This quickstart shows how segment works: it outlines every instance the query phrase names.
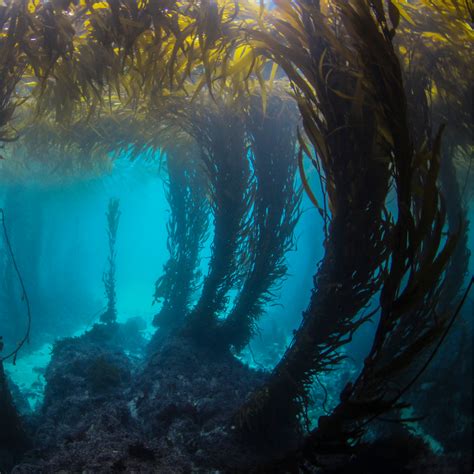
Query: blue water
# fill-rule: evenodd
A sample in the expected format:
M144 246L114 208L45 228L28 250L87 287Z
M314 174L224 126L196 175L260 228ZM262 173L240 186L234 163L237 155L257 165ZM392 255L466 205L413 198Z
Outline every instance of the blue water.
M30 343L20 354L15 366L10 362L6 364L7 373L23 392L32 410L41 407L44 384L43 372L50 359L52 345L57 338L81 334L95 323L106 304L101 276L106 268L107 246L105 211L110 197L120 198L121 217L117 241L117 306L119 323L138 316L146 323L142 334L149 339L154 331L151 322L160 305L152 305L154 284L168 258L166 225L169 215L163 181L163 172L159 161L141 160L130 161L125 155L116 160L108 173L100 176L47 184L26 174L15 183L1 183L0 202L5 211L12 245L32 305L32 325ZM270 371L283 354L301 320L301 313L306 307L313 284L312 277L323 252L322 220L307 198L303 198L303 213L296 229L296 248L287 255L288 275L277 294L275 302L267 307L266 314L259 320L259 331L248 346L238 357L250 366ZM321 377L317 383L328 387L328 396L324 408L329 410L335 406L338 394L344 385L357 374L373 335L374 325L369 323L359 330L352 343L344 349L348 357L339 371ZM20 291L17 286L13 293L1 295L4 311L13 311L19 335L25 326L25 314ZM202 253L201 270L205 276L209 259L213 222ZM323 413L320 392L315 381L316 406L313 420ZM472 316L473 300L471 295L464 311ZM6 350L13 348L17 341L5 339ZM471 227L468 247L474 248L474 235ZM474 222L474 209L471 205L469 220ZM474 273L474 261L470 260L470 273Z

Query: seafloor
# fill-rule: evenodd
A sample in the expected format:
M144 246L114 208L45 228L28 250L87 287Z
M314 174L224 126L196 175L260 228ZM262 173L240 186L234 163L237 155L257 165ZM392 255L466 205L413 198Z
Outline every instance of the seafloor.
M435 455L424 442L403 431L375 441L349 458L338 456L321 456L316 464L309 464L295 446L296 438L277 443L262 439L249 441L238 435L232 417L250 392L265 379L265 373L248 367L230 354L216 358L215 354L195 347L179 336L149 343L124 325L115 324L108 327L97 325L83 335L58 341L53 348L51 361L45 372L46 387L43 405L36 413L27 417L27 428L34 443L21 462L13 468L12 473L163 473L316 472L377 474L381 473L406 474L415 473L454 474L460 472L459 463L445 456ZM18 390L17 404L21 403Z
M44 403L40 413L30 419L29 423L35 444L22 463L14 468L14 473L65 472L159 472L167 473L221 470L244 470L265 461L265 456L259 455L243 443L238 442L229 419L250 391L263 381L263 373L250 369L230 355L219 359L190 346L189 342L176 338L170 339L142 364L140 359L125 354L120 343L118 330L105 338L100 326L80 337L66 339L56 344L53 350L52 359L45 373L46 385Z

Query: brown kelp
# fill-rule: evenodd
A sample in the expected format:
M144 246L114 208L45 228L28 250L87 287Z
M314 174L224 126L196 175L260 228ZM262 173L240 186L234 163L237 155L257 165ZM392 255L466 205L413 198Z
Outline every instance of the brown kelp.
M115 198L111 198L109 201L108 208L106 215L107 219L107 225L108 247L109 252L107 262L108 267L103 276L103 280L107 302L107 307L105 312L100 317L100 321L103 323L110 324L115 322L117 317L116 300L116 240L119 221L121 213L119 200Z
M424 121L427 127L435 130L445 123L440 153L439 185L445 202L448 229L450 233L459 232L459 241L448 266L445 281L440 296L440 312L449 307L454 307L462 289L467 272L470 254L467 243L468 229L465 188L468 182L472 180L471 169L472 159L472 83L474 75L465 58L472 57L474 34L471 27L472 15L467 2L450 1L422 1L410 7L409 14L414 24L412 28L404 28L401 39L394 38L403 59L405 76L408 87L414 90L418 87L424 88L424 94L417 93L418 100L410 109L410 116L417 120L417 128L421 128L419 122ZM418 140L429 140L430 136L422 136ZM466 224L459 229L460 219ZM424 111L424 117L420 117L420 111ZM420 103L425 103L425 107L420 107Z
M199 266L199 255L207 235L208 223L207 213L208 208L205 177L195 145L188 143L186 147L178 144L167 149L166 167L167 171L167 198L170 208L170 216L167 226L168 235L167 246L170 257L164 266L162 276L156 281L154 297L154 302L162 300L162 306L152 323L160 329L160 333L166 333L180 326L189 312L191 299L197 288L197 281L200 275Z
M346 451L360 440L368 424L389 411L396 422L405 396L433 357L460 311L447 302L460 292L466 259L464 211L458 212L461 195L448 157L457 156L473 117L467 107L471 82L465 69L472 32L467 19L472 12L464 2L376 0L280 0L273 11L245 1L183 1L88 0L43 2L30 0L0 6L0 140L15 138L13 123L45 146L43 157L54 146L53 162L72 152L93 163L110 162L108 153L154 151L168 147L173 138L181 146L193 138L201 158L184 156L187 166L173 168L179 162L169 161L170 205L177 210L169 222L171 256L156 292L166 300L159 320L176 322L188 312L183 333L208 347L242 347L248 340L273 284L284 275L283 254L290 246L298 197L290 190L298 166L304 189L322 216L325 235L324 256L316 272L311 299L294 339L264 386L243 405L235 419L241 429L277 436L299 430L304 422L309 389L318 374L337 369L343 349L360 326L374 315L365 311L380 290L380 312L372 346L357 380L346 385L337 407L319 422L302 447L306 459L321 451ZM296 160L289 151L294 137L285 127L284 161L262 161L261 147L277 146L270 136L275 104L287 100L270 94L277 65L283 70L302 119ZM198 304L187 311L196 276L197 251L204 234L200 223L191 221L187 210L205 203L201 187L188 184L195 177L182 170L198 170L190 162L203 163L215 228L211 257ZM102 322L115 321L115 239L119 203L115 208L113 240L109 229L109 270L104 277L109 305ZM322 196L320 203L305 172L305 160L315 167ZM230 315L224 319L230 292L242 283ZM32 127L46 120L62 131L42 129ZM279 189L270 197L268 182ZM196 235L187 235L196 224ZM446 197L439 192L439 179Z
M13 2L6 5L0 5L0 31L5 32L0 37L0 142L10 141L15 138L15 134L12 129L7 128L10 124L15 108L19 104L19 99L16 95L16 88L18 83L21 79L27 64L25 58L20 49L18 43L25 35L25 24L22 22L20 13L21 7L18 3Z
M294 229L299 217L299 203L301 193L296 189L295 176L297 168L296 151L296 114L292 103L284 91L279 90L268 97L265 111L260 96L254 97L248 110L247 131L252 160L252 167L256 182L256 188L251 217L251 230L248 247L248 270L241 288L232 309L220 326L216 336L215 344L227 349L230 344L238 351L247 345L254 332L257 320L264 311L264 306L275 298L274 291L286 273L285 255L294 245L293 237Z
M255 13L257 9L251 2L222 2L219 6L213 2L197 2L193 0L184 3L169 1L160 4L149 1L122 0L111 2L92 0L82 0L78 2L67 1L59 3L28 2L20 9L31 35L19 44L20 48L25 51L31 65L28 83L37 97L38 112L53 110L58 120L66 123L76 111L86 105L91 112L113 105L118 102L135 106L142 100L158 94L186 90L192 93L205 87L211 88L215 80L234 77L239 84L261 63L250 47L244 48L245 38L242 34L242 28L256 23Z
M387 412L403 406L402 398L429 362L458 311L438 313L439 294L445 281L445 270L456 244L462 223L444 239L442 235L445 223L445 207L437 186L441 140L441 131L438 132L431 145L425 143L420 149L415 149L415 131L409 119L406 94L399 60L394 51L392 41L398 18L392 11L387 17L384 10L369 2L340 3L341 13L354 45L361 56L364 74L377 105L376 112L389 137L397 197L398 215L391 234L391 258L383 284L380 299L381 312L372 347L364 363L363 369L354 383L349 383L344 390L339 404L331 415L321 418L318 427L310 438L321 449L339 449L360 439L368 422Z
M324 257L314 278L314 288L308 308L290 346L274 370L269 380L242 408L238 416L238 424L251 430L265 430L275 433L277 428L297 427L297 416L302 415L314 374L333 369L342 358L338 350L349 341L356 329L371 316L361 313L382 283L382 266L389 254L385 243L388 227L385 208L385 201L388 188L389 166L372 107L363 87L358 56L344 42L346 33L340 31L338 19L324 17L318 5L303 2L285 5L284 10L275 15L273 29L266 33L254 32L256 39L268 47L268 53L286 72L291 82L310 145L300 140L300 168L304 154L311 160L321 175L321 180L328 197L328 204L318 204L327 226Z
M206 334L216 325L218 316L226 308L228 293L240 276L241 269L239 259L244 247L248 230L248 217L254 188L250 184L251 175L245 139L245 128L241 100L228 94L215 102L205 98L199 105L186 102L186 109L179 103L175 104L173 113L181 122L185 129L196 141L201 151L201 159L204 165L209 185L210 202L214 223L214 235L208 272L204 279L202 291L198 301L188 316L186 325L190 333L194 334L200 341L206 341Z
M468 222L466 186L471 179L469 162L472 158L471 143L471 114L470 105L472 94L469 78L470 72L464 67L462 54L470 55L468 43L455 49L446 45L444 37L452 38L466 31L462 22L445 21L444 30L437 24L438 40L442 45L427 47L422 61L417 57L418 66L411 71L412 75L416 74L431 82L431 91L427 96L434 126L446 122L441 149L439 177L439 186L445 201L447 227L450 232L459 232L458 244L446 269L445 280L438 297L437 312L441 315L448 311L454 311L464 288L471 254L468 244ZM425 415L428 407L438 415L423 419L423 429L441 443L447 452L469 453L472 440L471 420L472 416L472 393L465 390L465 382L472 372L472 347L469 342L471 327L467 310L453 322L451 332L431 364L422 375L408 397L415 414ZM472 462L472 456L459 456L459 470L465 470ZM456 401L447 406L445 395L448 391ZM427 384L442 386L444 390L425 390ZM413 17L423 25L427 16L419 17L417 10ZM444 68L450 69L449 75L439 73ZM456 430L446 430L446 426L457 425ZM460 219L466 224L459 230ZM430 67L423 62L428 61L436 67ZM428 22L431 30L436 29ZM442 6L449 7L449 1ZM452 25L458 25L455 32Z
M32 104L25 104L17 114L17 119L22 125L22 133L19 139L9 145L5 152L6 161L2 165L3 174L9 173L6 179L13 180L23 175L36 176L41 180L60 181L100 175L110 170L114 159L125 153L131 160L139 156L154 159L160 156L159 148L164 146L169 137L165 135L166 124L158 121L149 128L150 118L146 117L142 109L137 110L125 105L106 109L91 115L86 106L77 109L67 123L57 123L54 114L46 113L37 118Z

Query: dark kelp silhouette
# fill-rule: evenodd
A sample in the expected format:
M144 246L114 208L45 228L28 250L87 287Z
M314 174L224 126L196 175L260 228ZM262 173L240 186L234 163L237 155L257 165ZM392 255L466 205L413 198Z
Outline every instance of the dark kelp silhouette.
M199 266L199 255L207 236L208 224L208 205L206 195L206 181L204 173L196 157L196 147L188 144L188 147L178 145L168 150L166 162L168 178L167 185L167 198L170 208L170 217L167 225L168 237L167 245L170 256L164 267L162 276L156 281L154 298L155 302L163 299L161 309L154 319L153 324L160 328L160 333L167 333L182 326L184 318L189 312L192 298L197 289L197 283L200 275Z
M326 225L325 255L314 278L315 285L310 303L292 343L273 372L267 384L246 403L238 415L238 423L251 430L262 429L275 433L280 429L295 428L308 400L308 392L315 374L332 370L341 359L339 349L348 342L359 326L370 318L370 314L360 314L380 286L382 279L382 267L388 256L388 247L384 244L389 226L386 215L385 204L389 176L388 161L384 159L384 144L377 130L378 124L358 73L358 56L332 32L317 5L293 5L286 15L300 27L296 36L284 18L275 18L275 31L270 35L255 33L260 41L269 43L269 51L283 68L292 82L306 133L314 153L301 138L300 161L303 153L311 159L321 174L328 197L328 203L320 206ZM300 52L296 55L289 53L295 50Z
M108 247L109 252L107 262L107 269L103 275L103 280L105 292L107 300L107 307L105 312L100 317L100 322L108 324L116 322L117 317L116 298L116 242L118 226L121 214L120 209L120 203L118 199L110 198L108 205L108 209L106 214L107 220L107 225Z
M246 120L248 138L252 155L252 166L256 182L256 188L251 219L251 231L248 247L249 268L240 291L232 309L221 325L216 335L215 345L219 344L226 349L231 345L237 350L244 348L254 333L256 323L266 304L275 298L273 292L286 274L285 255L294 246L293 235L295 226L299 218L300 192L295 189L295 177L297 162L295 158L296 148L296 130L294 124L294 112L288 100L275 94L269 96L265 112L260 98L254 97Z
M218 315L226 308L229 292L241 276L242 268L239 261L239 257L245 247L249 230L249 213L252 201L253 189L245 139L245 123L239 104L230 97L224 97L215 103L210 100L199 106L189 104L185 110L188 117L185 125L188 132L200 146L202 160L208 177L210 200L214 223L214 235L208 272L204 279L202 290L199 299L186 320L187 331L192 334L195 339L204 343L217 324Z
M395 20L386 18L384 12L367 3L339 5L347 29L362 59L363 72L379 108L378 112L389 135L393 160L399 212L391 234L391 260L384 280L380 299L381 313L372 348L356 381L348 384L341 395L340 403L330 416L320 418L318 427L311 435L308 441L316 451L330 449L341 450L360 439L368 423L382 414L403 406L401 398L416 380L437 341L441 340L456 313L437 314L438 295L445 279L445 269L457 241L460 227L443 242L442 233L445 217L444 205L437 188L441 131L436 136L431 149L414 150L413 134L407 114L406 96L400 65L392 46L393 31L389 25ZM414 188L411 184L417 179L423 186ZM379 47L375 49L369 46L375 41Z

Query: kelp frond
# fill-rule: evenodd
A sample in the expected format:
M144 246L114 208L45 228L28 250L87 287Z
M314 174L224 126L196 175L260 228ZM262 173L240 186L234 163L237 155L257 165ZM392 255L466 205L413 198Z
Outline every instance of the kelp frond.
M326 20L317 5L295 4L276 15L274 29L270 34L258 34L257 38L268 47L274 58L285 70L291 82L303 120L308 144L301 137L300 146L320 172L328 198L327 211L322 213L328 222L324 257L314 278L314 288L308 308L290 346L264 386L260 388L242 408L237 416L237 423L244 429L275 435L281 429L298 429L299 419L303 414L314 375L334 368L342 358L339 349L352 339L353 332L371 316L360 314L380 287L383 275L382 268L389 255L385 241L389 227L386 217L385 200L388 188L389 165L371 105L363 86L358 56L350 47L344 45L331 26L337 19Z
M363 370L355 382L347 384L338 406L330 416L321 418L318 428L311 437L316 449L341 449L359 440L367 423L384 413L403 407L403 396L431 356L430 351L443 336L451 319L451 313L439 308L439 295L446 281L446 270L464 224L459 219L457 229L444 240L445 205L437 187L441 142L441 130L435 137L430 148L425 145L417 151L414 146L417 131L409 121L406 93L399 61L393 49L393 18L389 19L384 12L369 2L341 2L340 6L346 27L363 60L363 71L378 108L378 117L389 136L398 204L398 216L391 235L391 258L380 296L381 313L371 350L365 361Z
M197 288L197 281L200 275L199 266L199 255L207 235L208 223L208 204L206 194L207 185L203 169L196 152L196 146L190 145L184 146L178 144L168 149L166 162L168 174L167 189L167 196L171 215L167 225L168 235L167 245L170 257L163 269L163 274L157 281L155 287L154 302L163 300L162 307L152 323L160 328L160 332L167 332L180 326L188 313L191 299Z
M100 317L100 321L107 324L114 323L117 317L116 300L116 240L119 221L121 213L119 200L114 198L110 198L108 206L108 210L106 214L107 220L108 250L109 248L108 262L107 260L108 269L104 272L103 279L107 301L107 309Z
M240 278L242 270L238 257L245 252L244 247L249 226L248 218L253 197L253 191L245 137L245 127L242 112L238 103L233 100L229 103L219 100L215 103L209 102L206 108L200 107L190 114L190 131L201 148L201 157L208 177L211 207L214 220L214 236L208 273L205 277L201 294L198 301L188 317L187 324L189 331L204 340L208 331L217 323L217 318L227 305L228 292Z
M273 292L286 274L285 256L294 244L293 233L300 214L299 207L301 193L295 187L295 178L297 165L296 154L296 113L284 92L279 91L268 96L265 111L260 97L253 97L246 122L256 186L255 196L251 218L251 231L248 247L249 270L244 279L243 285L229 314L222 323L216 336L215 344L220 344L226 348L231 345L237 350L241 350L249 341L254 332L257 320L264 311L265 305L272 301Z

